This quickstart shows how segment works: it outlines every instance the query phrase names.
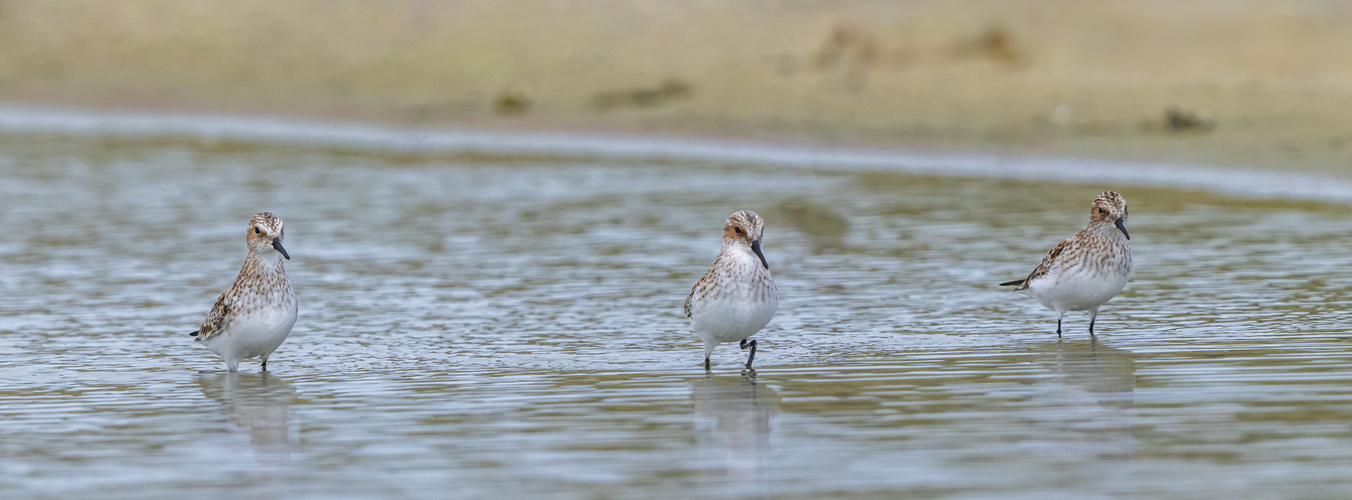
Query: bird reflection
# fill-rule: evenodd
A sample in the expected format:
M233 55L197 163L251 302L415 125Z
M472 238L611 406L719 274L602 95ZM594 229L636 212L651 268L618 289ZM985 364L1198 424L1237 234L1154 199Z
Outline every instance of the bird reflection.
M1086 341L1058 342L1056 348L1056 371L1065 383L1081 388L1091 395L1099 405L1105 408L1129 409L1134 407L1135 371L1131 352L1106 346L1092 338Z
M251 443L260 450L285 450L289 444L289 418L290 406L298 397L294 387L264 372L255 374L235 373L223 373L200 376L198 381L205 396L220 403L227 416L239 427L249 432Z
M692 395L694 405L696 438L700 449L721 455L721 462L725 464L727 485L735 491L747 496L767 496L770 482L766 476L771 448L771 421L781 413L781 399L773 389L756 381L754 375L738 377L706 377L694 385ZM710 457L710 463L719 463L720 459Z
M1095 338L1082 341L1059 341L1038 350L1052 350L1044 361L1058 377L1062 389L1053 391L1059 400L1055 404L1062 408L1044 423L1055 428L1057 433L1068 438L1063 444L1067 456L1080 456L1084 458L1075 466L1075 473L1081 477L1090 478L1097 487L1110 494L1128 494L1135 490L1131 464L1135 456L1134 414L1136 378L1132 352L1105 346Z

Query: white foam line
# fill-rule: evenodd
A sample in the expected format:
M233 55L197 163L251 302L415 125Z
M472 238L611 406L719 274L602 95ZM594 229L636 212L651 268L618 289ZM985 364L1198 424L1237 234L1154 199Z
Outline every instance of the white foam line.
M357 123L312 121L275 118L184 114L86 111L0 104L0 133L34 133L102 137L187 137L208 141L234 141L264 143L293 143L404 152L462 152L500 154L523 154L761 164L803 168L893 172L1100 184L1106 187L1127 184L1194 188L1240 195L1352 202L1352 180L1310 174L1244 169L1086 159L1005 156L985 154L917 154L908 152L626 135L604 135L537 132L509 132L395 127Z

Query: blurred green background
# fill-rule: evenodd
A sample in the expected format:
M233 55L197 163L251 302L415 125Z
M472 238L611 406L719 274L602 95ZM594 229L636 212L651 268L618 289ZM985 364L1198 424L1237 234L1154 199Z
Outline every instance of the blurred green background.
M555 0L551 1L143 0L104 2L53 0L0 0L0 101L79 108L258 114L359 120L411 125L654 133L941 151L964 150L1296 169L1352 176L1352 4L1336 1L947 1Z

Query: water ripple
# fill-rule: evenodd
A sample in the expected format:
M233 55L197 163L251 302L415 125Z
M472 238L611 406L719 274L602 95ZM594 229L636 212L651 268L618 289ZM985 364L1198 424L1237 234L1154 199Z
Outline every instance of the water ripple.
M1087 202L1103 187L784 168L754 164L501 156L415 156L284 145L0 134L0 223L9 229L0 247L0 489L20 496L181 497L187 496L388 497L498 496L505 490L524 496L1147 496L1344 496L1352 447L1348 291L1339 277L1352 263L1344 245L1352 220L1345 205L1243 200L1168 189L1128 189L1137 272L1124 294L1103 308L1097 340L1087 337L1085 315L1071 315L1058 342L1052 313L993 284L1028 273L1049 246L1083 225ZM243 222L265 208L285 217L301 320L264 375L251 362L235 375L187 336L239 267ZM715 351L712 374L700 368L702 350L679 312L684 296L718 251L717 232L728 212L755 209L768 219L765 248L783 296L780 312L760 338L757 371L742 372L743 353L728 344Z

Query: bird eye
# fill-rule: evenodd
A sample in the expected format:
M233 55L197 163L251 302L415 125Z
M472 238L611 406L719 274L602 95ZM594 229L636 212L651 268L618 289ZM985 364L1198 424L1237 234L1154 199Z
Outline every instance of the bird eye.
M254 230L255 234L261 234L261 231L259 227L255 225Z
M1097 207L1098 213L1100 214L1104 214L1105 212L1104 208L1102 207Z
M741 234L742 232L741 228L738 226L734 226L734 229L736 233Z

